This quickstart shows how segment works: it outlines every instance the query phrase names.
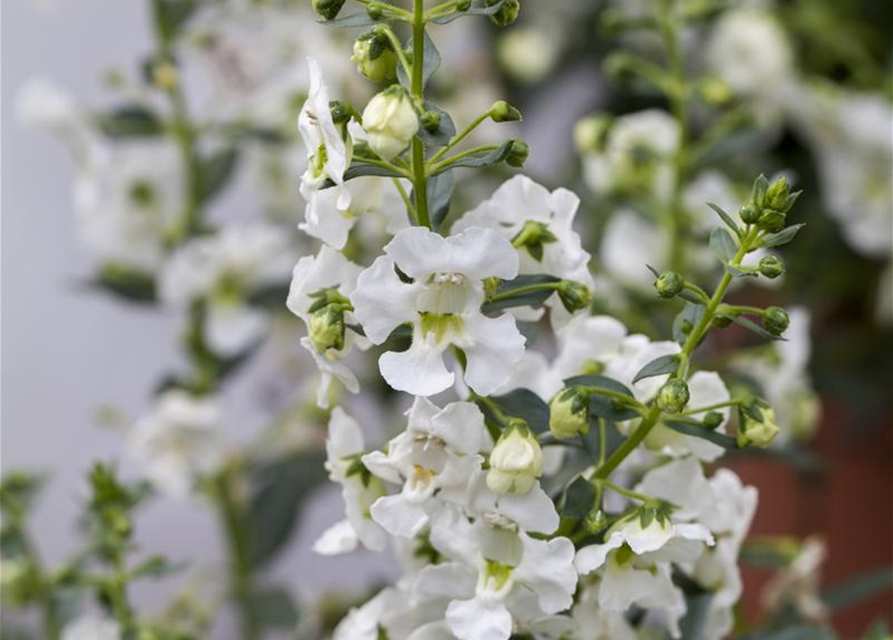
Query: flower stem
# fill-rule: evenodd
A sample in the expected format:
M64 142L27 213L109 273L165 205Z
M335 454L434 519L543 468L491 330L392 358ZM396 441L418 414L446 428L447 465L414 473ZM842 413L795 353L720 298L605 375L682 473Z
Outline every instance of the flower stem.
M483 122L491 116L491 111L487 110L476 118L458 134L449 141L449 143L432 156L431 161L432 163L436 162L478 127Z
M473 147L439 162L432 164L429 168L432 173L440 170L454 163L471 155L482 152L492 151L500 147L501 145L493 143Z
M414 0L413 24L413 51L411 87L411 93L417 104L424 105L424 75L425 21L424 0ZM419 225L431 228L428 207L427 183L428 173L424 147L421 139L417 134L412 141L412 154L413 184L416 212Z
M538 283L524 286L501 293L495 294L486 301L492 303L510 299L519 295L532 292L544 290L557 290L562 281L552 282Z

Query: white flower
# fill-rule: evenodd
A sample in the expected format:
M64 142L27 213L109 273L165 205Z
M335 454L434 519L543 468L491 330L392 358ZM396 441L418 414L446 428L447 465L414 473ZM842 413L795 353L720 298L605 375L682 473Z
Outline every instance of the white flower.
M194 239L178 249L163 268L160 281L160 298L168 304L184 308L199 300L206 303L205 338L213 351L222 356L233 356L243 351L261 338L267 326L267 313L249 305L247 299L251 294L284 282L288 278L292 257L289 233L277 227L261 223L249 224L236 224L224 227L215 235Z
M171 390L159 396L151 413L139 420L132 428L129 435L129 445L132 455L144 465L146 473L154 485L164 492L179 497L187 496L195 479L199 476L212 470L219 461L221 453L219 426L221 418L219 407L213 398L196 398L183 391Z
M558 354L554 363L554 367L560 379L564 379L584 373L596 371L600 373L613 360L621 356L627 335L627 329L620 321L608 316L578 316L558 333Z
M19 91L16 97L16 109L18 117L29 126L43 127L61 133L69 133L84 126L83 109L71 95L54 81L44 77L35 77L29 79Z
M822 600L820 593L821 568L827 555L826 543L820 538L810 537L805 540L800 551L790 564L778 572L766 585L761 594L761 600L768 611L775 611L790 602L805 619L817 622L823 621L828 613L827 606Z
M294 267L287 303L289 310L302 319L310 331L314 321L314 313L309 310L318 299L312 296L322 291L331 290L345 299L354 291L361 268L349 261L340 253L323 244L317 256L306 256L301 258ZM329 387L333 379L337 379L352 393L359 392L359 384L354 374L342 361L351 351L355 345L364 349L369 342L353 332L344 330L341 349L334 345L319 352L310 335L301 338L301 343L313 356L322 373L322 380L318 389L317 404L324 409L328 406ZM351 324L356 321L351 311L343 311L343 325Z
M586 152L583 157L584 178L591 189L598 194L617 192L632 193L640 197L652 196L661 200L669 196L674 174L673 157L677 151L679 142L679 130L675 121L667 112L657 109L649 109L617 118L609 129L603 150Z
M75 184L75 205L81 234L86 245L103 264L118 266L147 274L154 274L162 264L170 238L180 232L185 204L184 170L181 155L172 141L132 142L91 147L88 161L78 175Z
M494 192L493 196L462 216L452 227L452 232L460 232L470 227L490 228L500 233L517 248L520 261L519 274L547 274L583 283L591 288L593 284L588 265L591 255L583 249L579 234L574 231L573 226L580 199L567 189L558 189L550 193L546 188L523 175L517 175L504 183ZM570 318L555 293L546 302L553 310L552 318L560 327Z
M658 228L641 214L630 209L620 209L610 216L603 233L600 248L600 261L605 270L615 279L624 284L641 288L649 287L655 278L646 265L650 265L660 271L666 264L667 242Z
M361 543L368 549L382 552L386 543L384 532L371 518L369 509L376 500L386 493L382 482L358 466L359 458L365 451L363 434L358 424L340 408L336 407L332 412L328 428L329 433L326 444L327 458L326 466L330 479L342 485L342 493L347 517L329 528L314 544L314 551L324 555L335 555L352 551Z
M536 437L526 425L519 426L509 425L497 442L489 458L490 466L486 481L488 488L496 494L526 494L533 488L543 471L543 459L542 450Z
M461 504L467 499L469 484L479 470L483 460L478 454L485 441L484 417L475 405L463 402L452 403L442 410L426 399L418 397L409 412L407 429L389 443L386 454L375 452L363 456L362 461L372 473L389 482L403 484L399 494L379 498L371 508L372 518L393 536L414 537L429 522L431 509L435 508L443 501Z
M393 388L417 395L432 395L450 387L455 375L448 371L443 360L444 352L451 344L463 350L468 361L463 380L478 393L487 395L510 379L513 367L523 356L525 339L519 332L511 315L488 318L481 313L480 307L484 300L483 279L490 277L510 279L517 275L518 257L511 244L492 230L473 228L447 239L418 226L400 231L384 249L385 253L360 275L356 290L351 297L356 315L370 340L377 344L383 343L394 329L404 323L412 324L412 343L408 351L383 353L379 362L383 377ZM403 282L394 267L414 280L410 283Z
M418 117L413 106L411 96L401 85L393 85L373 97L367 105L362 115L363 127L367 134L371 148L384 160L390 160L406 149L417 132L419 127Z
M82 616L67 624L62 631L61 640L119 640L122 636L120 627L117 622L109 619L91 616Z
M351 137L344 132L345 138L333 120L330 107L328 90L323 80L319 63L313 58L308 58L310 73L310 86L308 98L301 111L298 122L299 130L307 150L309 165L301 180L300 192L306 201L304 229L323 234L325 216L339 217L350 207L351 193L344 181L344 174L350 164L352 149ZM336 185L330 189L320 190L328 178Z
M573 637L579 640L640 640L639 636L626 619L624 613L620 612L603 610L598 603L600 586L598 584L582 588L581 595L572 610L571 614L576 625L576 631Z

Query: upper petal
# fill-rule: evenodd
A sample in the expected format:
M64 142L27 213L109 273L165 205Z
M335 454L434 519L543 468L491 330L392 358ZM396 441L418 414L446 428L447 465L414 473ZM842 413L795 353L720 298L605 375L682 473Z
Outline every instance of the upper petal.
M394 260L388 256L379 256L373 264L359 275L356 290L349 296L355 309L354 314L370 340L378 345L384 342L393 330L401 324L414 321L417 317L414 302L418 286L402 282L394 269Z

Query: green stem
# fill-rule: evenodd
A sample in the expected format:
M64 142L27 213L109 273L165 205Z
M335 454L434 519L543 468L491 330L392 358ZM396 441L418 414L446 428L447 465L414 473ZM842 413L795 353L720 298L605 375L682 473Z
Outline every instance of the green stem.
M418 223L417 213L403 185L398 178L392 179L395 186L409 213L411 221L412 219L417 225Z
M401 168L389 162L375 158L371 158L366 156L355 156L354 160L358 162L378 167L392 171L408 179L412 179L413 175Z
M396 6L376 0L354 0L359 4L366 6L373 4L385 14L390 13L393 18L399 19L407 22L411 22L414 16L409 12Z
M561 282L547 282L528 285L524 286L501 293L495 294L486 301L492 303L510 299L519 295L531 292L545 290L557 290Z
M591 394L601 395L616 400L626 406L644 412L645 408L641 403L628 395L623 393L599 387L588 387L582 387Z
M406 74L407 77L412 77L412 66L407 58L402 44L393 31L388 25L381 25L381 28L390 41L397 57Z
M431 161L433 163L437 161L445 155L450 150L469 135L472 132L483 122L491 116L491 111L488 110L476 118L458 134L450 140L448 144L432 156Z
M492 143L474 147L457 154L451 157L429 166L429 172L434 173L462 159L475 154L486 151L492 151L500 147L501 145Z
M742 400L733 399L728 401L722 402L707 406L693 409L688 409L679 415L685 416L698 414L728 407L736 406L740 404Z
M599 418L599 451L597 465L598 468L603 464L606 458L606 445L607 441L606 426L606 420L603 418Z
M424 61L425 27L424 0L414 0L414 9L412 22L413 30L413 53L411 87L412 96L418 105L424 105ZM419 225L431 228L428 206L427 184L428 170L425 155L424 145L419 137L415 136L412 142L412 151L413 185L415 200L415 207Z
M231 595L239 610L241 636L242 640L257 640L261 637L260 622L255 614L255 609L252 605L253 587L253 570L243 501L239 499L237 483L239 466L231 465L221 473L217 480L215 496L226 535L230 558L230 583Z
M604 486L625 497L639 501L647 504L655 502L654 498L625 488L606 479L596 479L597 483Z

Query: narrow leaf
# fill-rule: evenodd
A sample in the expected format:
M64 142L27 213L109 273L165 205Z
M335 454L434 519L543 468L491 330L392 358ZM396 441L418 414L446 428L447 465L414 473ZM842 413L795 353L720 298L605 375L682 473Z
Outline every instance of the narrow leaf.
M238 164L239 156L237 149L233 148L225 148L212 155L201 163L202 185L202 200L206 202L216 196L230 181Z
M734 220L731 215L726 212L720 207L713 203L706 203L712 209L713 209L726 225L739 237L742 235L742 231Z
M735 323L749 330L763 338L772 341L786 341L786 339L780 336L776 336L770 333L763 328L752 321L748 318L740 315L731 318Z
M674 372L678 369L679 361L679 355L671 354L659 357L646 364L635 376L632 381L633 385L641 379L667 374Z
M375 176L401 178L406 177L388 168L369 164L365 164L358 160L353 163L344 173L344 179L345 181L364 176ZM335 184L327 182L324 188L329 188Z
M455 183L454 175L452 171L447 171L428 179L428 185L429 208L431 213L431 221L434 229L438 230L448 213L454 189Z
M805 222L800 224L792 225L777 233L768 234L764 236L760 244L762 247L767 248L781 246L791 241L797 234L801 228L805 226Z
M433 19L430 22L438 24L446 24L462 17L469 16L486 16L493 15L498 12L505 0L501 0L492 6L478 6L472 7L463 12L459 12Z
M426 30L424 44L424 60L422 76L423 78L423 86L426 86L429 80L441 65L441 56ZM411 87L411 80L406 74L402 65L398 65L397 69L398 73L398 78L401 84L409 90ZM411 36L406 43L406 49L411 50L413 45L413 39Z
M561 279L554 276L542 274L523 275L509 281L502 281L495 294L508 296L504 299L485 303L482 307L483 312L490 313L520 306L540 306L554 293L554 289L545 289L525 292L512 295L512 291L534 284L557 282Z
M98 123L100 128L105 135L114 138L143 137L155 136L161 134L163 129L162 123L155 113L145 106L133 104L119 107L99 116Z
M682 434L699 438L706 440L727 450L733 450L740 449L735 438L704 427L685 422L669 420L665 420L664 424L670 428Z
M735 256L739 248L732 237L726 229L719 227L712 230L710 235L709 244L711 250L718 259L724 264L728 264Z
M689 333L683 329L690 326L689 331L695 327L699 323L703 316L705 311L704 305L688 302L680 313L675 317L673 325L673 332L674 340L680 344L684 344L687 339Z
M452 163L447 167L439 169L434 175L452 168L460 167L477 168L491 166L497 164L505 159L508 155L512 146L512 141L509 140L503 143L499 148L486 152L482 152L464 157Z

